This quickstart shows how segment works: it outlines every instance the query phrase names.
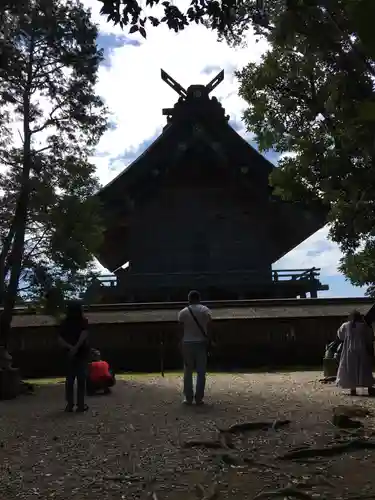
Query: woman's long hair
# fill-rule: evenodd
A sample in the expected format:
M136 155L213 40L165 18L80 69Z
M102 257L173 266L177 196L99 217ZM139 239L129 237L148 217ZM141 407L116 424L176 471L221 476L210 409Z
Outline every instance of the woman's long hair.
M358 323L362 323L364 322L364 318L362 314L357 310L353 310L349 316L349 320L352 326L354 326Z
M82 305L79 301L75 300L72 300L67 303L66 307L66 311L65 320L68 321L79 321L83 319L84 317L83 309Z

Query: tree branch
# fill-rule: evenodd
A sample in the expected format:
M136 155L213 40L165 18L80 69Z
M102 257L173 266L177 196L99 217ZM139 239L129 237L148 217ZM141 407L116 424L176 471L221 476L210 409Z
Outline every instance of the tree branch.
M39 70L43 67L43 61L47 51L49 47L48 48L48 44L46 44L41 55L38 55L39 59L38 64L37 63L35 70L34 68L33 77L36 78L37 78L37 74ZM45 39L46 39L46 37L42 37Z
M39 237L34 245L30 251L25 255L23 260L25 261L29 260L32 254L33 254L37 247L43 239L45 236L48 230L48 228L46 228L43 232L41 236Z
M57 66L53 68L48 71L40 73L39 75L35 75L33 79L37 80L33 86L36 91L37 86L38 87L44 86L44 85L49 76L50 75L57 72L58 71L63 68L66 67L66 64L62 64L59 66ZM54 63L49 62L45 66L41 65L42 68L45 67L49 66Z
M13 166L15 167L20 166L20 163L18 162L11 161L5 158L4 156L0 155L0 160L4 165Z
M30 289L34 286L35 286L34 284L30 284L26 286L21 288L18 288L18 292L25 292L23 291L28 290Z
M367 56L363 53L359 47L354 44L350 38L350 36L346 34L343 28L341 27L340 22L337 18L336 14L332 11L330 9L326 2L324 6L324 10L325 10L329 19L339 33L345 40L356 55L359 60L361 61L372 76L375 77L375 70L371 65L369 61Z
M52 145L48 145L48 146L43 147L37 150L34 150L35 155L36 154L39 154L47 150L52 148Z
M46 128L51 125L53 125L53 122L57 119L52 116L58 111L58 110L62 108L65 103L69 100L69 97L66 97L53 108L49 115L49 117L44 123L44 124L30 131L30 135L32 135L38 133L42 131Z

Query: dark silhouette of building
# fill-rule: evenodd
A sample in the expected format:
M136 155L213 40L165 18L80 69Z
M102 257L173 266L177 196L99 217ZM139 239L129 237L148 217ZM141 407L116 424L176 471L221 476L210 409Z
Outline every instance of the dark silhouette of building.
M319 282L319 269L273 272L271 265L323 226L325 222L325 213L319 206L314 213L297 204L285 202L273 195L269 182L269 176L274 166L243 139L229 124L229 119L220 103L209 94L224 78L223 70L207 85L192 85L186 90L162 70L161 78L179 94L179 99L173 108L162 110L168 121L160 136L129 166L97 194L101 202L105 229L105 238L97 257L103 266L115 274L116 278L104 278L94 285L90 291L100 292L96 300L107 302L184 300L190 288L200 289L203 298L212 300L246 298L294 297L316 296L318 290L328 289ZM121 267L129 261L127 269Z

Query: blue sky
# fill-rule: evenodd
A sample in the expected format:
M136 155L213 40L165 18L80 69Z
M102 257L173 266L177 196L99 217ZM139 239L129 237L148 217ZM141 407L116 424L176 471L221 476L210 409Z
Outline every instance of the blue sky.
M225 72L225 79L214 92L225 108L233 127L251 143L251 137L245 131L241 118L245 105L238 95L238 85L233 73L250 61L258 61L267 46L261 41L256 43L254 35L249 31L246 46L235 49L217 41L215 34L203 27L194 25L178 35L164 27L150 28L146 41L136 34L132 35L106 22L106 18L99 15L100 2L96 0L83 0L92 10L94 21L98 23L100 30L98 45L103 49L105 58L99 72L98 91L103 97L111 112L111 126L100 142L93 160L96 164L101 182L106 184L145 150L161 131L165 121L161 111L165 107L172 107L176 100L176 95L160 78L161 67L186 88L190 84L208 83L222 68ZM274 265L274 269L307 268L314 266L322 269L322 282L330 286L330 291L323 294L327 296L364 296L364 290L352 287L336 270L341 255L338 247L327 238L328 228L323 228ZM276 165L279 155L271 151L265 156Z

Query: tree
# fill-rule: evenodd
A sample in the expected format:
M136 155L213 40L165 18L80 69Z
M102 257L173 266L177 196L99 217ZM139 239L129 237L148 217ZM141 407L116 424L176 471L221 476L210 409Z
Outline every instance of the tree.
M35 304L44 305L43 309L56 313L64 298L82 293L96 274L92 261L92 253L101 240L101 230L97 204L89 197L99 188L95 173L95 166L75 156L68 156L64 158L58 158L46 153L41 159L44 165L40 167L40 176L33 179L33 188L30 196L25 235L24 253L18 289L18 298L31 305ZM20 186L13 169L9 169L0 178L0 185L2 189L0 216L0 232L5 236L12 220ZM5 296L6 289L2 289Z
M147 0L143 5L136 0L122 0L118 1L108 0L98 0L102 5L101 12L109 21L122 27L130 26L130 33L140 32L145 38L148 25L156 26L165 24L176 32L183 30L192 23L203 23L222 34L230 33L233 25L242 24L246 23L249 25L253 19L257 22L263 22L265 0L247 0L240 2L236 0L224 0L220 2L216 0L191 0L185 12L168 0ZM27 0L3 0L0 10L0 20L3 12L19 12L24 6ZM7 37L3 35L3 48L0 43L0 63L2 51ZM0 23L0 32L4 33ZM6 53L4 53L4 62L6 59Z
M102 4L101 13L107 16L108 20L116 24L120 24L121 27L131 25L130 34L139 31L142 36L146 37L146 33L147 25L157 26L161 24L165 24L176 32L180 31L192 23L201 23L207 21L211 24L213 28L223 32L231 22L235 11L236 4L236 0L224 0L220 3L215 0L192 0L185 13L180 8L169 1L149 0L142 6L137 0L133 1L125 0L118 2L111 0L99 0ZM154 10L162 11L162 15L157 15ZM152 9L154 9L153 15L147 15Z
M102 56L96 45L97 29L90 19L90 13L76 0L32 0L18 10L4 12L2 29L7 32L7 65L0 75L0 124L3 140L0 146L0 161L3 167L0 179L1 198L0 223L1 250L0 255L0 297L4 307L0 327L0 344L7 343L14 306L20 289L27 287L30 295L59 284L73 289L91 260L91 253L100 233L96 212L92 202L88 198L98 187L93 167L88 160L107 125L107 114L102 99L95 94L97 72Z
M239 43L243 36L244 32L253 26L259 31L259 27L272 27L270 20L281 11L292 11L298 9L303 5L314 4L314 0L225 0L220 2L216 0L191 0L186 10L182 10L176 5L168 0L146 0L145 5L135 0L98 0L102 5L101 14L107 17L108 21L122 27L130 26L130 33L139 32L145 37L148 25L157 26L165 24L176 32L181 31L193 23L197 24L201 23L218 32L219 35L234 43ZM375 6L372 0L351 0L348 6L359 27L359 34L363 42L374 49L375 44L372 34L372 21L375 10ZM18 11L25 4L25 0L4 0L0 8L0 21L2 12L7 11ZM328 11L330 2L325 1L324 6ZM2 49L0 43L0 67Z
M130 26L130 33L139 32L145 39L147 29L150 25L155 27L164 24L177 33L192 24L203 24L223 35L230 34L234 25L238 31L238 23L244 24L246 18L247 27L251 26L251 21L265 23L265 0L246 0L242 1L234 0L190 0L185 11L181 9L170 0L146 0L145 5L135 0L122 0L118 1L108 0L98 0L102 5L101 12L109 21L122 27Z
M317 1L313 0L237 0L191 0L184 12L178 6L168 0L146 0L145 5L135 0L122 0L114 2L113 0L97 0L102 4L101 13L107 16L108 20L123 27L130 25L130 33L139 32L146 38L146 30L148 25L157 26L161 24L165 24L176 32L181 31L193 23L201 23L218 32L219 36L224 38L233 43L240 43L244 34L252 25L258 33L275 28L275 18L281 13L299 12L303 9L310 6L319 6L325 9L331 20L340 29L335 13L335 4L345 3L345 8L357 27L357 34L360 38L363 45L374 54L375 48L372 20L375 14L375 3L371 0L343 0L339 2L332 0ZM150 11L154 15L149 15Z
M254 133L262 151L271 148L285 155L271 178L276 191L288 200L307 202L311 204L323 203L327 210L331 238L339 244L344 254L340 268L354 285L373 285L375 281L375 268L372 263L375 257L375 225L373 216L375 204L375 93L374 86L375 66L373 42L362 43L363 25L354 14L358 3L354 0L331 0L329 12L325 7L326 2L307 2L292 10L279 10L271 20L272 27L266 34L270 47L259 65L250 64L238 73L240 84L240 94L248 104L244 119L249 130ZM367 292L374 293L371 286Z

